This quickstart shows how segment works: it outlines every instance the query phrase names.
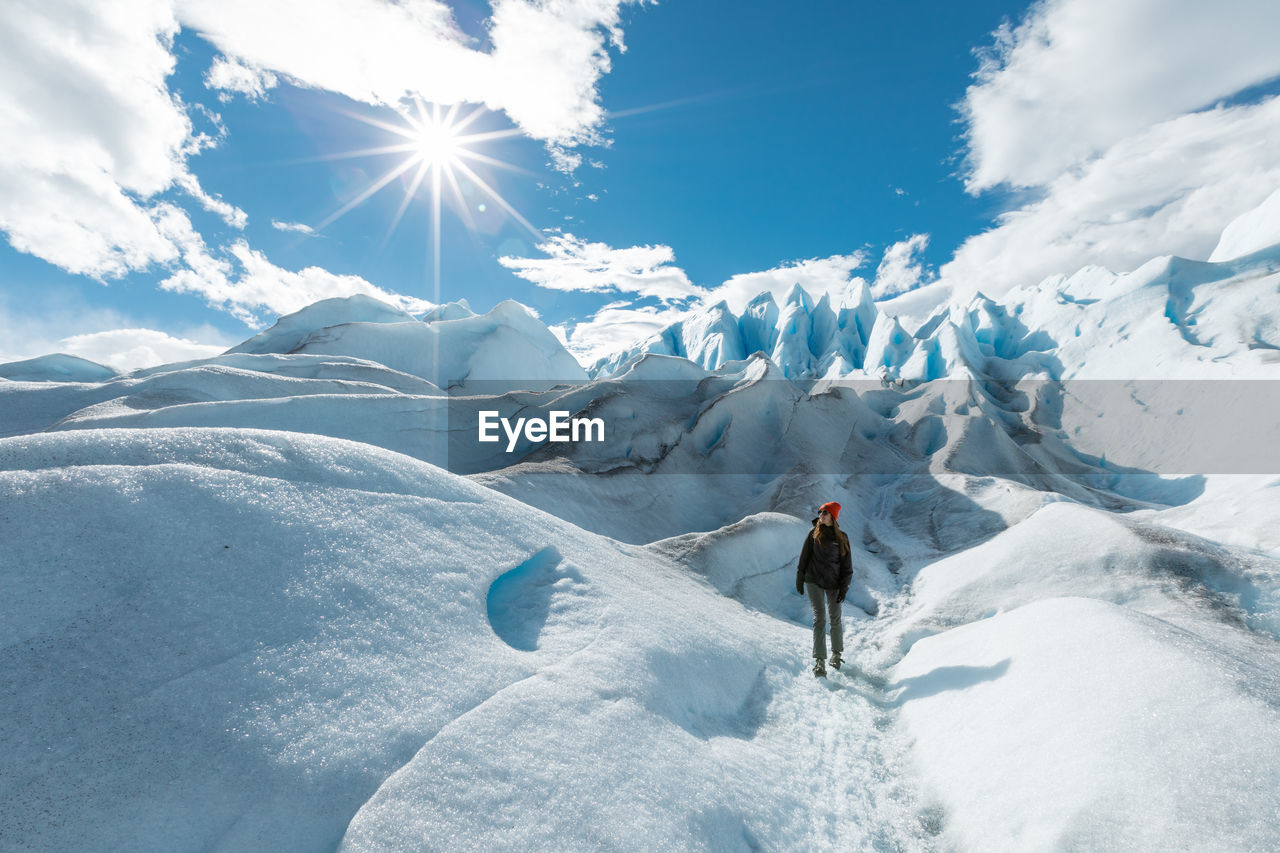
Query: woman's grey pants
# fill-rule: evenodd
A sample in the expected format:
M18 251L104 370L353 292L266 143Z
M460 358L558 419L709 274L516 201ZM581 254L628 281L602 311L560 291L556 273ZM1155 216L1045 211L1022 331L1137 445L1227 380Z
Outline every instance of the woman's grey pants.
M843 654L841 605L838 599L839 591L824 589L813 583L806 582L805 587L814 614L813 637L813 657L826 660L826 630L829 613L832 653Z

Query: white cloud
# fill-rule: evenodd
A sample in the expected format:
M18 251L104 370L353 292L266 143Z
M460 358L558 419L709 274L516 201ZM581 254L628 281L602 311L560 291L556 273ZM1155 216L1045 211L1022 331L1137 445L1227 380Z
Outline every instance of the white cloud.
M158 360L152 363L203 357L221 352L239 341L227 337L225 333L206 324L163 331L147 328L135 318L113 309L89 306L74 289L54 286L18 304L0 290L0 363L27 359L59 352L75 355L122 369L137 367L153 356Z
M219 80L251 73L278 72L301 85L338 92L360 101L378 104L398 104L408 91L419 91L430 100L452 103L461 100L477 101L473 74L480 70L482 55L468 49L445 3L426 0L393 3L382 0L274 0L268 4L252 0L175 0L179 19L219 48L236 71L219 72ZM434 80L434 84L420 89L421 82Z
M210 306L226 311L251 326L261 326L264 315L281 315L294 312L318 300L364 293L411 312L422 312L435 306L430 302L382 290L358 276L336 274L319 267L307 267L300 271L289 271L272 264L264 254L251 248L245 240L236 241L227 251L231 259L213 254L195 230L184 212L172 206L163 206L162 228L167 237L181 247L183 266L159 285L164 290L201 295Z
M10 303L0 291L0 363L24 360L61 351L61 342L69 331L109 328L128 321L117 312L106 310L90 310L81 305L72 306L59 299L61 305L49 304L48 296L38 312L32 312Z
M566 145L598 141L597 128L605 116L596 94L596 83L612 67L605 41L619 51L625 50L619 22L619 0L561 0L551 3L522 0L494 0L491 33L494 94L485 100L503 109L532 137Z
M999 186L1025 189L1028 200L999 217L995 228L969 238L939 272L962 300L977 289L997 297L1012 287L1097 264L1122 272L1165 253L1205 259L1225 226L1280 185L1280 101L1273 99L1226 108L1213 104L1280 75L1280 52L1274 48L1274 34L1280 30L1280 4L1248 0L1206 4L1190 0L1043 0L1015 27L1003 27L960 107L967 125L968 163L967 188L973 193Z
M973 192L1004 183L1025 188L1047 184L1068 170L1157 123L1208 106L1243 89L1280 75L1280 55L1274 40L1280 29L1280 5L1270 0L1223 0L1213 3L1191 0L1046 0L1035 5L1021 25L1001 28L962 104L972 170L967 183Z
M542 287L554 290L592 292L618 292L658 298L666 302L681 300L702 293L680 268L673 266L674 254L670 247L659 245L634 246L626 249L615 249L603 243L589 243L571 234L550 236L538 249L550 257L544 258L501 257L498 261L517 275Z
M367 103L396 106L411 92L438 103L482 103L505 112L528 136L562 146L596 141L603 116L595 86L610 69L609 47L623 51L618 9L627 0L558 0L554 2L494 0L489 24L490 52L477 51L457 26L447 5L437 0L276 0L265 4L255 0L176 0L179 18L217 46L227 57L215 80L252 87L247 74L276 73L305 86L326 89Z
M240 93L250 100L259 100L265 97L268 91L278 85L278 79L274 74L247 66L236 60L220 56L215 59L205 77L206 88L220 90L220 100L229 101L233 93Z
M632 307L630 303L620 302L604 307L587 320L571 326L559 326L552 329L581 364L589 366L599 359L645 339L690 313L682 309L650 307Z
M161 331L142 328L124 328L65 337L58 345L57 351L81 357L125 371L162 364L206 358L221 354L229 347L222 344L209 344L173 336Z
M262 307L276 314L291 313L321 299L350 296L358 293L368 295L412 313L426 311L436 306L431 302L386 291L371 284L359 276L335 274L319 267L308 267L295 272L275 266L260 252L253 250L242 240L230 249L244 273L225 291L215 296L207 292L207 296L241 308Z
M652 281L625 287L613 284L620 279L615 267L646 270L677 285L668 291L675 295L660 306L635 306L630 300L612 303L583 321L558 327L558 333L566 342L566 348L585 364L641 341L698 309L724 301L731 310L740 314L752 298L767 290L780 302L797 283L816 300L827 294L835 305L860 280L851 273L865 262L863 253L797 261L768 270L736 275L714 288L701 288L691 284L682 269L666 266L675 259L670 249L664 246L635 247L617 251L603 244L587 244L569 234L538 247L554 256L544 261L531 261L535 267L517 269L517 274L541 285L557 289L599 292L613 290L645 296L661 296L668 288L654 286ZM501 259L511 267L511 261L525 262L529 259Z
M933 278L917 256L927 248L929 241L929 234L916 234L905 240L894 244L886 250L878 267L871 288L872 297L877 300L891 298L914 289L930 281Z
M100 277L114 277L176 257L175 248L161 237L147 211L139 207L106 174L68 174L26 173L0 165L0 226L15 249L43 259L71 273Z
M796 261L769 270L735 275L703 297L703 304L712 304L724 300L732 312L741 313L752 298L762 292L769 291L780 302L795 284L799 284L816 300L827 294L835 305L854 280L853 271L865 264L866 256L861 251L849 254Z
M1262 104L1190 114L1157 125L1115 145L1103 155L1049 183L1044 198L1003 215L994 229L968 239L939 272L963 294L979 289L994 297L1017 285L1035 283L1052 274L1070 273L1089 263L1120 271L1130 270L1153 257L1169 253L1203 260L1210 255L1224 227L1239 215L1257 206L1280 185L1280 153L1273 142L1280 137L1280 101L1277 97Z
M288 232L294 232L308 235L312 235L316 233L312 227L303 223L284 222L277 220L272 220L272 226L277 230Z
M195 176L188 172L179 176L176 183L207 210L218 215L231 227L242 229L247 225L247 214L242 210L224 201L221 197L210 194L203 190Z
M137 202L166 189L186 173L185 159L198 144L183 106L167 89L165 80L175 67L170 42L179 27L167 0L123 0L110 4L93 3L25 4L20 13L10 10L0 31L0 138L5 139L5 154L0 160L0 224L13 246L75 273L108 278L175 258L176 250L159 232L148 210Z
M583 158L580 153L568 150L559 145L552 145L548 151L551 158L551 166L557 171L566 175L572 175L580 167Z
M537 247L547 258L502 257L498 261L524 279L551 290L626 294L636 299L655 298L662 300L662 306L633 306L632 300L616 302L606 306L585 320L552 328L568 349L581 363L589 365L598 358L641 340L682 317L687 312L682 306L690 300L706 297L708 291L693 284L684 271L674 265L674 251L665 245L649 245L615 249L603 243L590 243L571 234L551 235Z

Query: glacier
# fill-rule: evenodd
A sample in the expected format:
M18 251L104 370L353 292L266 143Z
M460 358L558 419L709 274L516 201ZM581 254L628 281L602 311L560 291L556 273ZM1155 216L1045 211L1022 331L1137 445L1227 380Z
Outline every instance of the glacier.
M1160 257L1128 273L1089 268L990 298L978 295L911 314L912 294L876 303L858 281L841 298L761 294L739 314L715 304L585 370L526 308L507 302L482 315L456 302L417 317L363 296L317 302L217 357L123 372L58 355L0 366L0 655L0 847L28 850L808 849L949 850L1173 849L1264 850L1280 846L1280 435L1275 380L1280 377L1280 255L1273 199L1228 228L1210 261ZM793 590L795 562L816 505L835 499L854 548L855 583L844 608L847 666L824 681L808 674L809 604ZM476 411L528 416L561 409L607 422L605 443L482 445L474 440Z
M897 382L920 382L977 375L1003 379L1037 376L1053 379L1179 379L1271 377L1280 358L1280 334L1273 303L1280 285L1280 249L1274 244L1258 248L1259 232L1274 238L1280 196L1273 196L1259 209L1230 224L1211 262L1168 256L1154 259L1135 270L1118 274L1096 266L1012 290L998 301L980 294L957 298L921 317L919 292L876 303L866 282L855 277L834 304L828 294L816 302L797 282L779 306L770 292L759 295L738 316L723 302L698 310L646 340L596 362L589 371L593 377L617 375L646 353L686 358L710 370L761 352L789 379L875 378Z

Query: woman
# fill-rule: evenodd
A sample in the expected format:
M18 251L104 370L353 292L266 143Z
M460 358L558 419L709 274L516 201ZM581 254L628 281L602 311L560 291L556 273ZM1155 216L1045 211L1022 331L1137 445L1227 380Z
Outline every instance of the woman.
M826 677L826 622L829 615L832 650L831 666L838 671L842 662L843 641L840 605L844 600L852 580L851 551L848 538L838 527L837 520L841 507L839 503L829 501L820 507L812 532L806 535L797 570L796 581L797 592L802 594L807 591L814 615L813 640L814 676Z

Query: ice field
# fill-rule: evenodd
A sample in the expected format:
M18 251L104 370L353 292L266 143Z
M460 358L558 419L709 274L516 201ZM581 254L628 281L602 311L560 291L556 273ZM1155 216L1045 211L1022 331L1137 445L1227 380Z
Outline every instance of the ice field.
M316 303L219 357L122 373L63 355L0 366L0 496L0 848L20 850L756 849L993 850L1125 849L1270 850L1280 845L1280 447L1272 388L1280 374L1280 265L1272 203L1229 228L1210 262L1162 258L1121 276L1097 268L961 305L873 303L863 287L836 305L804 293L715 308L586 370L522 306L506 302L484 315L457 304L420 318L362 296ZM855 585L844 608L847 666L824 681L810 675L808 602L794 592L795 562L817 504L836 499L854 548ZM477 445L472 415L486 407L507 414L567 410L604 419L604 443Z

